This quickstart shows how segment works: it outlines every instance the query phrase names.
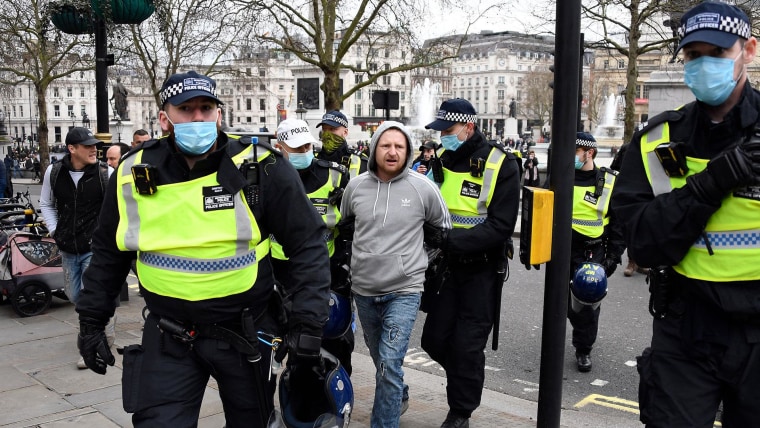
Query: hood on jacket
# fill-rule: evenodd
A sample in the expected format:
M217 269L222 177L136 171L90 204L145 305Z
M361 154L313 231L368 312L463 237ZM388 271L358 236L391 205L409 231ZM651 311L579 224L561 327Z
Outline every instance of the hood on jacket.
M405 135L407 145L406 162L406 166L400 175L401 175L412 166L414 150L411 143L413 139L407 128L402 123L395 121L384 121L377 129L371 138L369 150L368 170L376 177L377 163L375 158L375 154L378 141L381 135L386 131L390 129L398 129Z

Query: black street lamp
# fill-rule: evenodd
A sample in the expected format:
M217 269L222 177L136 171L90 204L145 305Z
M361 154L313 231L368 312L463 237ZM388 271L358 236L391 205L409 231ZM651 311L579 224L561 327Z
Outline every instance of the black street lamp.
M298 106L298 108L294 111L297 113L298 117L298 119L302 120L304 119L304 115L309 111L303 106L303 101L299 101Z
M72 121L72 128L76 127L75 126L76 116L72 110L71 112L69 112L70 117Z
M118 136L118 142L121 143L121 133L123 126L121 118L118 114L116 115L115 116L115 126Z
M148 120L149 120L150 134L151 138L154 138L154 129L153 127L155 123L156 119L156 117L154 116L150 116Z

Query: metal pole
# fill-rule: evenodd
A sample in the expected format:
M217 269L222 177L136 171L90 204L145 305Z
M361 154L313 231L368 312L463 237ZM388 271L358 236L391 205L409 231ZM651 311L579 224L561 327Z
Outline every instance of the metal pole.
M107 67L110 65L107 53L107 39L106 24L102 18L96 17L95 44L95 53L96 63L95 67L96 97L96 103L97 133L105 134L109 133L109 118L108 101L107 78Z
M580 0L557 1L557 21L555 34L563 35L556 39L554 89L553 95L552 146L550 169L550 189L555 192L554 221L551 261L547 265L545 281L541 359L537 422L537 427L559 427L561 415L564 357L570 266L571 223L574 169L572 160L574 156L577 121L579 82L577 74L579 70L580 22Z

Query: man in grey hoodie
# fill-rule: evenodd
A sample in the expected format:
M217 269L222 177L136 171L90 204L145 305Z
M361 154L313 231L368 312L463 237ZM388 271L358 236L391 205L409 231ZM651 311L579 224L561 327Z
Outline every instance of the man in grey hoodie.
M377 129L370 142L368 170L350 181L343 196L341 214L344 219L354 218L354 234L352 248L352 287L365 340L376 368L376 386L371 421L372 428L398 428L400 415L408 406L408 387L404 384L402 365L419 306L428 259L423 243L423 225L445 231L451 229L451 219L443 199L436 185L422 174L410 171L413 155L412 138L405 126L398 122L386 121Z

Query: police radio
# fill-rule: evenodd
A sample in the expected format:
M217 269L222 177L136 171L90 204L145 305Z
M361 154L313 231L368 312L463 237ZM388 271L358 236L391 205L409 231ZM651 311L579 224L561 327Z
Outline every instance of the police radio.
M260 166L258 161L257 152L258 137L252 137L251 139L253 146L253 158L250 162L246 159L243 160L240 170L246 180L247 184L244 189L245 198L247 203L252 206L258 204L260 201Z

